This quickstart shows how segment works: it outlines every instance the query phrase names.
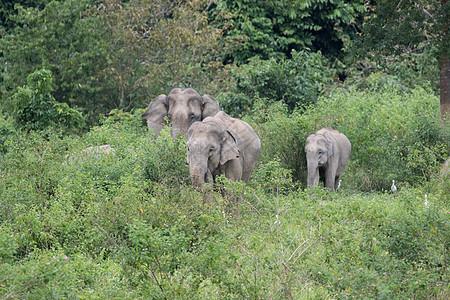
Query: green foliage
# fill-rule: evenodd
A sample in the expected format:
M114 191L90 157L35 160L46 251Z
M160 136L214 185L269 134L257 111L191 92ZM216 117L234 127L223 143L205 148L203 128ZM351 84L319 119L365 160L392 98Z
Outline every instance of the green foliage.
M393 179L413 185L432 178L438 171L443 161L447 158L450 151L448 126L443 126L439 117L439 102L433 94L422 89L417 89L408 94L393 88L383 88L381 92L375 93L339 90L327 97L323 97L316 106L302 113L296 112L289 115L280 103L269 106L257 104L249 122L253 124L262 141L262 148L260 158L263 162L269 162L275 157L280 158L281 166L292 171L294 179L306 184L307 167L304 152L306 137L323 127L329 126L345 134L352 144L352 153L349 164L344 174L343 181L347 187L366 191L388 189Z
M118 298L122 299L179 298L199 299L216 298L328 299L333 298L446 298L448 294L448 235L449 208L438 183L430 182L416 188L401 185L397 194L383 193L351 193L354 166L347 168L342 190L331 194L319 188L313 196L300 189L294 180L298 171L285 167L295 156L303 156L303 137L322 122L332 121L330 112L345 113L344 101L365 101L372 106L381 99L362 93L341 93L332 98L341 106L319 104L310 114L288 113L280 102L269 107L260 101L257 112L246 119L264 139L261 160L248 185L219 178L216 190L206 195L191 186L185 158L185 143L183 138L172 140L169 127L157 138L151 137L141 119L141 110L129 112L114 111L97 126L81 136L69 136L56 132L18 132L4 136L7 147L0 160L0 272L0 298ZM332 125L344 129L353 139L358 136L352 119L344 114L345 120ZM436 140L435 128L418 116L414 122L430 129L416 139ZM421 114L427 113L429 93L417 91L409 97L421 99ZM115 150L109 153L83 152L86 147L108 144ZM395 92L388 91L382 95L396 104ZM396 121L397 109L383 125ZM353 111L355 123L360 116ZM356 146L357 151L365 151L364 147ZM269 141L266 134L270 134L275 140ZM294 141L301 145L292 149ZM423 203L427 192L428 204Z
M14 235L13 231L10 231L9 228L5 227L0 227L0 260L1 264L6 263L10 263L14 260L14 256L17 250L18 246L17 238Z
M400 36L417 42L411 50L390 38L366 60L356 56L360 73L347 73L358 88L324 90L336 73L322 56L334 58L352 35L351 25L358 31L358 18L364 10L362 1L319 0L305 1L120 1L44 1L34 0L15 5L0 3L0 46L2 107L0 127L0 298L66 299L211 299L343 299L354 298L377 299L449 299L449 177L439 177L439 169L450 152L450 133L438 117L438 100L431 91L416 86L435 87L437 48L427 42L435 39L436 27L427 27L430 36ZM262 138L260 160L248 185L218 177L215 191L199 191L190 186L184 136L172 140L168 126L159 137L149 136L141 110L154 95L167 92L174 85L195 87L201 94L223 92L219 100L224 111L245 119ZM304 151L306 136L327 125L347 134L353 146L351 160L344 173L341 189L334 194L318 187L312 195L303 190L307 175ZM434 13L437 3L403 2L396 4L416 10L403 18L395 13L392 21L401 21L398 28L432 23L405 21L425 11ZM82 115L67 104L78 106L101 123L79 136L66 134L81 127ZM396 194L379 191L387 190L394 178L399 189ZM241 65L232 74L236 85L230 84L229 72L235 61ZM394 38L398 38L397 25L386 23ZM98 150L102 144L113 148L109 153ZM363 29L374 24L369 16ZM401 50L395 53L384 53L385 49Z
M239 64L247 64L250 58L257 57L264 60L272 58L280 59L290 56L293 49L298 51L302 49L309 48L315 51L320 50L329 58L338 56L344 41L354 33L352 26L365 10L363 1L316 0L300 1L234 1L222 0L217 2L217 6L211 9L212 18L221 26L225 21L230 26L226 27L225 40L228 44L237 39L241 44L233 47L223 54L225 59L233 61Z
M281 165L279 158L275 159L264 164L261 162L258 166L252 177L253 184L257 184L266 191L270 193L284 193L293 189L294 184L292 178L292 171L284 168Z
M20 87L17 93L13 95L15 107L15 116L17 124L21 127L27 130L44 130L50 127L56 128L60 130L72 131L81 129L84 124L84 119L82 115L79 111L72 109L65 103L60 103L55 100L52 95L53 90L52 85L52 73L48 70L43 69L31 73L27 78L27 85Z
M11 138L10 137L15 135L16 134L16 130L14 122L15 121L11 119L13 118L8 118L4 116L4 115L0 110L0 156L8 151L8 149L7 140Z
M291 111L295 108L307 106L316 102L318 98L324 91L325 86L331 83L333 74L321 52L298 51L292 50L292 59L285 59L277 60L273 58L269 60L264 61L256 59L236 70L233 74L234 79L236 83L232 90L228 93L223 94L218 97L222 108L229 113L235 115L247 114L254 106L255 98L264 98L268 104L278 101L282 101L287 104Z
M38 69L44 68L51 71L54 76L54 94L58 101L82 108L85 114L91 113L95 115L100 112L105 112L105 107L113 108L112 104L118 97L112 84L104 81L103 71L109 57L107 48L109 41L106 37L105 27L98 17L91 16L86 12L92 5L92 1L87 0L77 1L52 1L43 7L24 7L16 5L17 13L9 16L18 25L11 32L0 39L0 47L2 51L1 59L3 68L2 101L9 110L13 109L7 106L10 96L17 92L17 86L24 86L27 75Z
M377 0L370 8L370 13L364 23L363 45L384 53L394 52L399 53L414 51L418 45L424 43L434 47L441 48L441 51L448 52L448 37L441 38L441 31L444 30L448 18L450 7L448 3L435 0L433 1L419 1L415 3L406 2L396 3L384 0Z
M105 69L105 75L113 85L109 88L120 91L117 97L120 101L116 107L129 109L131 107L146 107L150 99L162 93L167 94L172 87L194 87L202 94L214 94L218 91L227 88L230 66L224 66L219 58L223 48L219 43L222 38L222 31L210 25L206 10L211 1L202 0L198 1L169 1L165 0L137 1L105 0L99 5L96 12L107 27L111 40L108 48L111 58Z
M16 8L14 1L2 1L0 4L0 31L4 30L6 32L11 31L19 24L15 24L13 16L15 12ZM40 9L44 8L46 4L52 1L50 0L21 0L20 5L24 7L36 7Z
M416 51L411 53L404 53L400 55L381 55L375 54L369 59L365 58L361 59L354 53L349 53L348 62L353 67L348 69L346 83L359 89L369 91L377 91L382 90L387 87L395 87L401 91L409 92L419 86L425 88L431 88L437 95L439 90L439 58L435 49L426 45L420 45ZM349 46L349 49L357 48L357 42L354 42L354 46Z
M314 127L314 122L308 119L297 111L289 114L285 105L279 101L271 105L266 105L264 101L259 101L255 104L253 113L247 120L253 127L261 139L262 145L259 159L263 164L269 163L275 158L279 159L280 166L292 172L293 179L302 183L306 183L306 160L304 152L304 147L306 138L312 131Z
M413 89L419 85L423 87L431 86L435 92L439 94L439 71L441 59L449 54L450 37L444 33L450 12L450 4L446 1L419 1L413 2L403 1L396 3L392 1L379 0L369 4L367 15L360 29L360 33L346 45L347 58L350 74L350 83L355 82L365 87L365 79L374 75L392 78L398 85ZM353 75L351 70L356 71Z
M346 174L351 174L351 178L343 179L357 189L368 190L388 188L392 179L410 184L414 184L430 179L431 175L436 173L442 163L448 155L450 147L448 127L444 126L439 116L439 102L433 94L422 89L417 89L408 94L394 89L387 88L376 94L353 91L349 93L342 91L327 99L323 99L314 112L307 113L316 119L315 123L324 126L330 126L344 133L350 140L352 144L352 153Z
M10 264L4 264L0 265L2 276L0 280L0 295L4 298L12 297L17 298L51 299L70 298L80 298L84 299L105 298L136 299L137 293L131 290L125 290L120 278L120 267L118 263L111 261L104 260L100 261L81 254L67 255L61 251L38 251L18 265Z

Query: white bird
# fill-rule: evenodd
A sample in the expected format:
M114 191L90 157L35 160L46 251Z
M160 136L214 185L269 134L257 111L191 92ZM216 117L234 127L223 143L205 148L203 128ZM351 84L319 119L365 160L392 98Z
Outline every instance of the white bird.
M278 220L278 215L277 213L276 218L277 219L274 223L274 225L278 225L282 223Z
M336 189L337 191L339 189L341 184L341 180L339 180L338 185Z
M392 192L396 192L397 191L397 187L395 185L395 180L393 180L392 183L391 190Z
M424 205L425 207L429 207L428 206L427 193L426 195L425 193L425 198Z

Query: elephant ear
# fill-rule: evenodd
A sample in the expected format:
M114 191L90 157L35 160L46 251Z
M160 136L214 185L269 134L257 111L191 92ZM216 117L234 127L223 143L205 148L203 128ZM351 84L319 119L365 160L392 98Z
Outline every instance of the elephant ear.
M218 113L220 109L219 108L219 103L209 95L207 94L206 94L202 96L203 103L202 104L202 120L206 118L207 117L211 117Z
M239 158L240 152L237 146L237 141L235 137L231 131L227 130L225 130L224 135L222 142L220 161L220 164L223 165L228 161L234 159Z
M146 119L149 121L160 125L164 123L164 119L168 114L168 105L167 96L163 94L161 94L153 100L152 100L148 106L147 110L143 115L142 113L142 118Z

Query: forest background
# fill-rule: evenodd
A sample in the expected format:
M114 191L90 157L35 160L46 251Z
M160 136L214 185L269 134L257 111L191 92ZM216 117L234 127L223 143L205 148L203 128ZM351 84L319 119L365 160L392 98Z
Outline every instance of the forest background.
M439 174L450 150L450 131L446 118L449 108L449 1L237 0L142 0L138 1L98 0L25 0L0 2L0 294L2 298L83 298L90 299L131 298L323 298L417 298L444 299L448 297L449 231L449 178ZM221 179L219 184L236 191L241 199L235 213L226 214L227 196L217 193L211 203L204 203L199 192L191 188L185 160L185 139L172 140L166 131L156 140L150 138L141 114L153 97L167 93L174 87L192 87L217 99L225 112L248 122L263 140L259 164L248 187ZM352 155L339 192L330 194L319 189L313 196L305 192L306 164L303 150L306 136L327 125L345 133L353 144ZM110 155L83 158L82 149L109 143L116 150ZM387 192L394 179L400 191L394 195Z

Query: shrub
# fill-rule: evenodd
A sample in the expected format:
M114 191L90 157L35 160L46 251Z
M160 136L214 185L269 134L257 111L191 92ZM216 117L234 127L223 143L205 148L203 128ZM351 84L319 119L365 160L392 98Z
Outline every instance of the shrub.
M16 135L16 129L14 125L14 121L10 118L4 116L2 112L0 110L0 156L4 154L8 151L8 142L6 142Z
M14 234L14 232L5 226L1 226L0 229L0 265L4 263L10 263L14 261L14 255L16 254L18 247L17 238Z
M448 234L449 206L439 189L443 186L432 182L412 188L404 180L396 194L377 192L367 193L351 192L347 188L333 194L319 188L313 196L296 186L303 173L292 169L295 157L302 157L306 135L325 125L330 125L348 134L351 140L375 137L380 146L393 145L406 152L402 154L405 164L401 167L421 170L413 180L421 181L430 169L425 163L440 158L433 149L439 140L445 145L445 133L434 118L422 116L432 110L435 104L426 91L412 93L408 108L394 107L388 119L380 118L389 112L385 98L396 104L402 96L387 90L380 96L354 92L344 92L322 101L310 112L289 114L286 106L279 102L270 105L258 100L258 109L246 119L264 140L261 159L248 185L227 180L223 175L218 180L217 187L230 193L212 192L206 197L189 183L184 138L173 140L167 127L158 138L150 137L140 117L140 112L114 113L82 136L66 136L58 132L17 132L5 138L8 149L0 159L0 290L0 298L118 298L122 299L179 298L199 299L210 298L330 299L361 298L448 298ZM389 163L388 156L381 155L382 151L354 142L360 164L349 165L343 185L352 189L361 171L371 162L363 152L371 150ZM109 143L115 154L75 158L85 148ZM409 129L420 125L427 130L422 134L409 134ZM378 174L402 174L403 170L389 170L385 167ZM368 106L356 105L362 99ZM429 203L423 203L425 192ZM368 178L379 180L373 173ZM409 110L419 109L420 115ZM409 141L421 142L420 147Z
M298 110L289 115L286 105L280 102L273 103L272 105L267 105L264 101L258 100L255 104L254 109L252 114L246 118L247 122L252 126L259 136L262 144L259 159L262 164L266 164L275 159L279 159L280 167L289 170L292 174L293 179L302 183L306 183L306 159L304 153L304 149L306 138L311 131L314 125L309 120L305 119Z
M349 165L344 174L349 178L342 180L352 184L353 188L365 190L388 188L392 180L413 184L430 179L431 174L436 173L441 163L449 153L450 146L449 141L450 134L448 127L442 126L442 122L439 116L439 102L433 94L420 88L406 94L395 89L387 88L377 94L353 91L348 92L340 91L328 99L323 99L317 107L308 114L323 126L330 126L346 134L352 144L352 152Z
M279 158L275 158L275 159L266 163L260 163L255 171L252 176L252 183L258 185L263 188L266 192L271 193L279 194L280 193L285 193L291 190L294 186L292 178L292 171L282 167Z
M27 85L20 87L17 92L12 96L15 104L15 116L17 124L27 130L44 130L51 127L66 131L80 130L84 124L84 118L80 112L71 108L65 103L60 103L55 100L51 94L53 90L52 83L52 73L48 70L43 69L34 72L27 77Z
M352 154L342 179L349 188L365 191L387 189L393 180L410 184L416 184L437 174L442 163L447 157L450 150L450 134L449 127L443 125L439 115L439 102L433 94L423 89L417 89L407 94L389 88L377 93L370 93L351 90L336 90L332 95L321 98L317 105L303 112L297 110L289 115L280 103L269 106L257 102L252 116L248 118L249 123L254 126L262 141L261 161L268 162L274 157L280 157L281 167L292 170L294 179L304 183L307 172L304 150L306 137L323 127L329 126L345 134L352 144Z
M272 59L266 61L255 59L248 64L234 71L233 75L236 85L231 93L227 94L222 94L218 98L222 108L228 113L236 116L245 114L249 112L255 103L255 98L260 98L265 99L267 105L277 101L281 101L287 104L290 111L298 107L303 107L315 103L324 90L325 85L330 84L332 77L332 73L325 59L320 52L315 53L307 51L302 51L298 52L293 50L291 59L283 59L279 61Z
M72 255L68 255L60 251L37 251L19 264L4 264L0 265L2 276L0 280L0 297L5 298L23 298L46 299L75 298L108 298L135 299L139 294L121 283L120 275L120 269L119 264L111 261L97 261L81 254Z

